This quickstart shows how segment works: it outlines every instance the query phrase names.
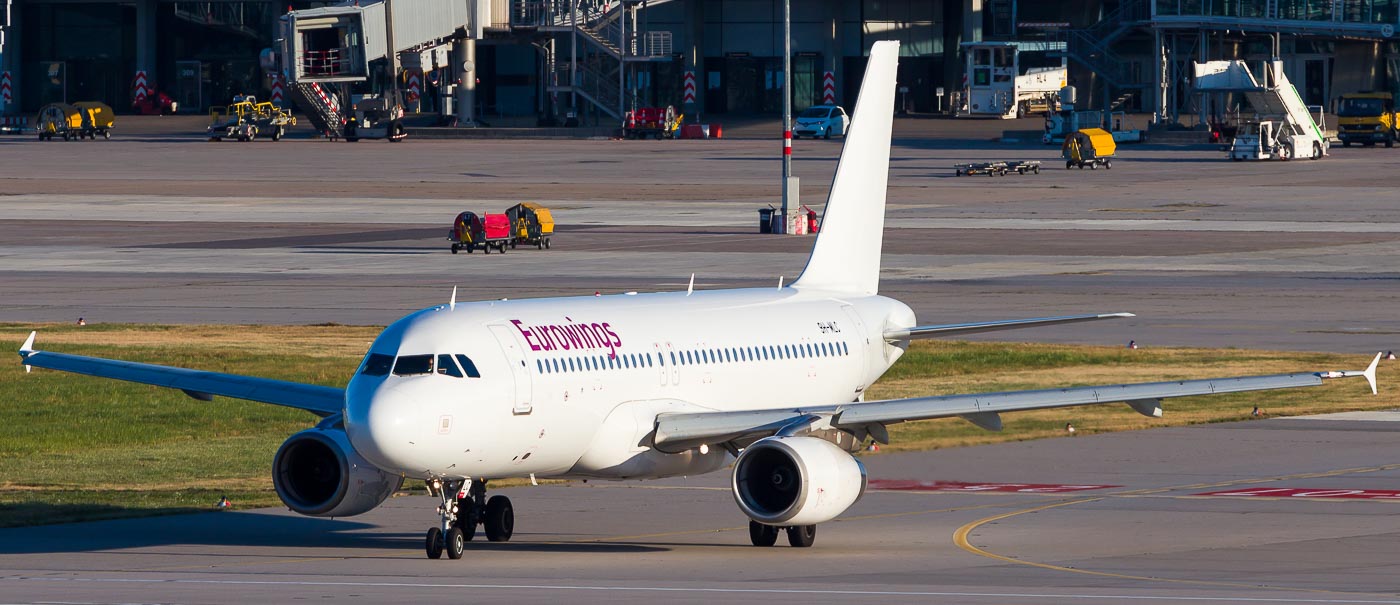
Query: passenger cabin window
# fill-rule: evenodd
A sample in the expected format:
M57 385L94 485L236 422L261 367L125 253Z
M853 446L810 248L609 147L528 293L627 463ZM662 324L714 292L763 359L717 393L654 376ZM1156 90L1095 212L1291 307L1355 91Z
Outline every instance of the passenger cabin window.
M447 354L439 354L437 360L437 373L458 378L464 377L462 371L452 359L451 355Z
M429 374L433 371L433 355L409 355L398 357L394 366L393 373L398 376L407 376Z
M370 354L367 359L361 373L370 376L384 376L389 374L394 364L394 357L390 355L380 354Z
M481 374L470 358L463 354L457 354L453 357L459 362L467 377L474 378L480 378Z

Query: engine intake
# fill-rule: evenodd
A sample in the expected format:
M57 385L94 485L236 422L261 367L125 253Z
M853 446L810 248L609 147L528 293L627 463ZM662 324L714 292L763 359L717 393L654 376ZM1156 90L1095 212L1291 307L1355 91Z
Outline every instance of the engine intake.
M789 526L808 525L824 522L836 517L856 502L862 496L867 484L866 470L862 464L843 449L827 441L811 437L769 437L755 442L743 451L736 462L732 479L732 488L736 501L743 512L753 520L769 525Z
M402 477L389 474L371 465L355 452L343 430L314 428L292 435L278 450L273 461L273 483L279 498L293 511L307 516L337 517L358 515L377 507L402 485Z

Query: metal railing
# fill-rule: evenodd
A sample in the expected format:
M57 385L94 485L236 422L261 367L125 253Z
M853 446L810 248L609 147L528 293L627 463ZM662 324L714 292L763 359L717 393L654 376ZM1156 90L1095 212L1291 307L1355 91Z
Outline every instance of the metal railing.
M314 77L333 77L351 74L350 61L351 48L336 48L317 51L308 50L303 52L299 61L299 75Z

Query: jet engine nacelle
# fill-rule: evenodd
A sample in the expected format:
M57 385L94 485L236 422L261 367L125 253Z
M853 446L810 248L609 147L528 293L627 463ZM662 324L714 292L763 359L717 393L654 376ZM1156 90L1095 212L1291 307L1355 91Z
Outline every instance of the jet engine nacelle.
M297 433L284 442L275 455L273 466L273 482L278 496L293 511L308 516L337 517L358 515L377 507L401 486L403 477L387 473L371 465L355 452L343 430L314 428Z
M812 437L765 437L743 450L735 465L732 480L733 493L741 510L753 520L767 525L788 526L810 525L828 521L845 511L862 496L867 484L866 470L862 464L843 449L825 440Z

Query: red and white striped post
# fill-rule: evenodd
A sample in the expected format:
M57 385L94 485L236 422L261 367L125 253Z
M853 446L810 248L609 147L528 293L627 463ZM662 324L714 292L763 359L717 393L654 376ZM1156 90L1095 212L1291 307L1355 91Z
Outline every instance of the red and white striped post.
M284 106L285 100L283 79L280 74L272 74L271 77L272 82L271 87L270 102L280 108Z
M834 73L830 71L825 71L823 75L822 94L823 104L835 104L835 82Z
M149 96L151 92L146 71L142 70L138 70L135 75L133 82L133 104L139 103L143 101Z
M11 71L4 71L0 73L0 113L6 112L13 101L13 92Z

